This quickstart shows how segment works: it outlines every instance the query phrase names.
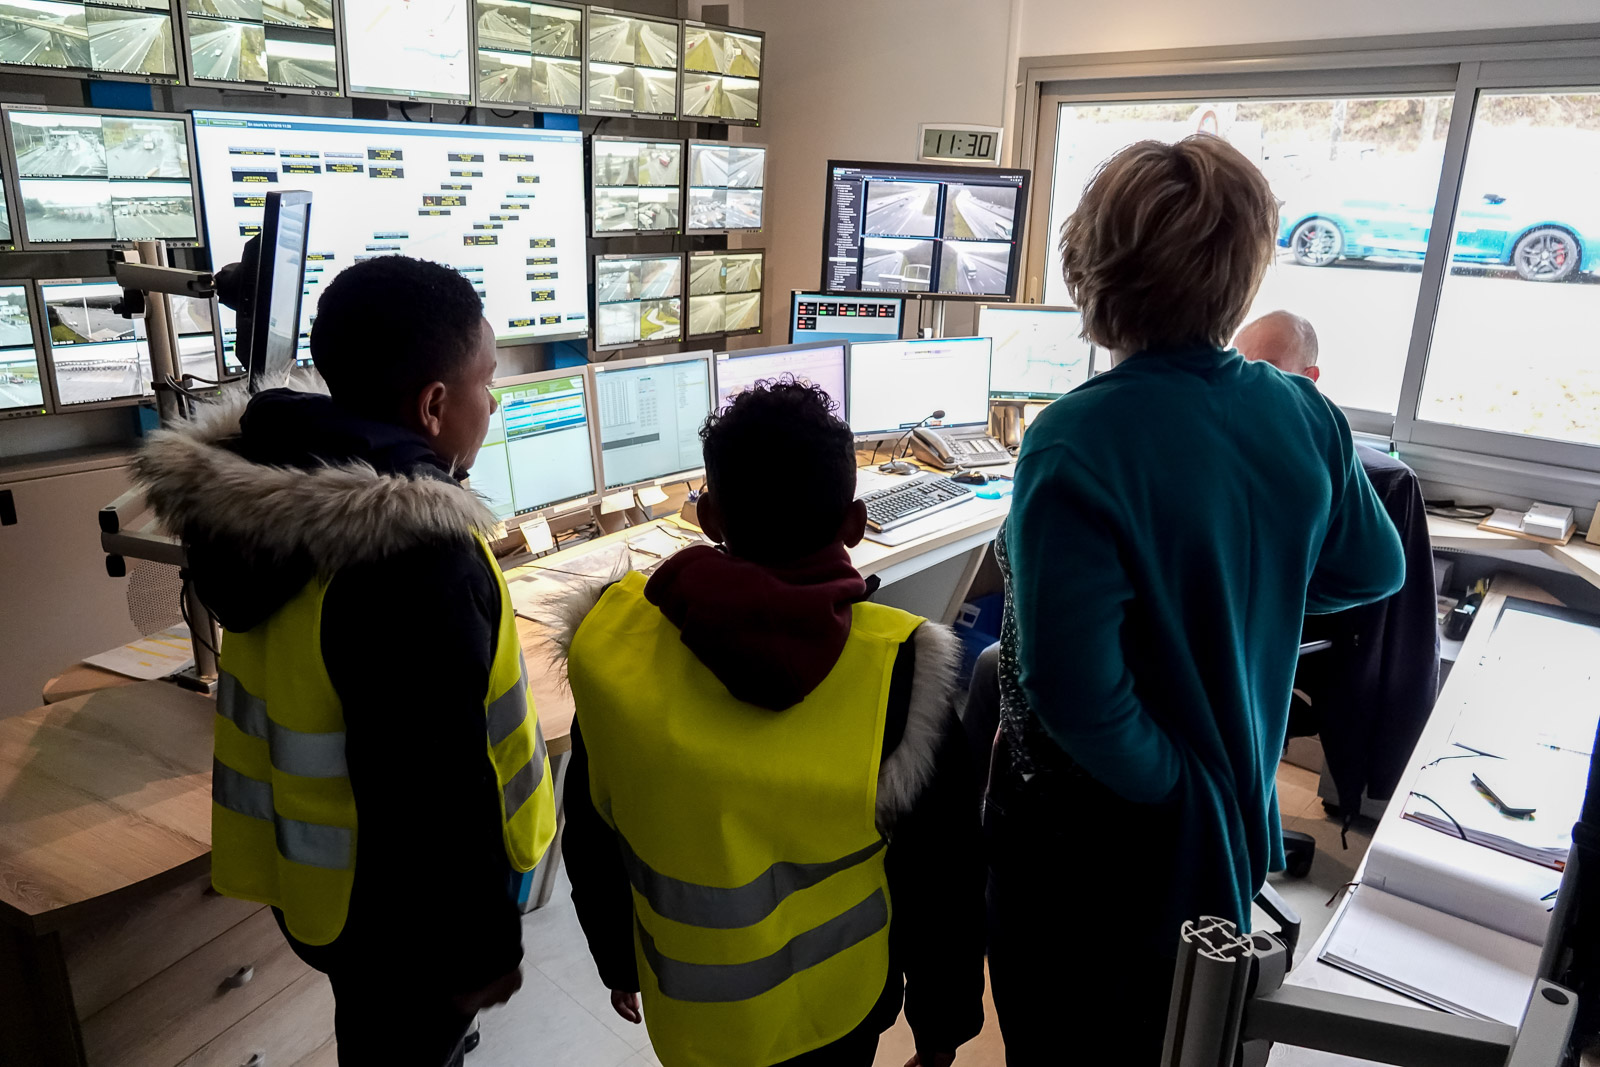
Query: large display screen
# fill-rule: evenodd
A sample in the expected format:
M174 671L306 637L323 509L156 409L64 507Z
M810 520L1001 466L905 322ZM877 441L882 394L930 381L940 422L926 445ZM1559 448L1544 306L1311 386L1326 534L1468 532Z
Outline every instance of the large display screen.
M7 133L18 181L22 245L36 249L61 246L106 247L123 241L163 240L173 244L193 244L198 238L188 127L184 116L68 110L37 110L6 104Z
M131 403L153 395L152 373L144 321L121 316L114 308L123 298L122 288L111 280L60 279L39 282L56 401L61 409L114 402ZM214 381L217 375L217 357L208 316L192 303L174 306L174 318L178 331L179 375L188 374Z
M993 352L990 387L992 398L1014 400L1053 400L1089 380L1093 357L1093 346L1080 336L1082 329L1081 313L1075 308L1028 305L979 306L976 332L993 340Z
M25 287L18 285L0 286L0 419L47 413L42 379L32 320Z
M477 44L476 96L479 102L548 111L577 112L582 108L582 9L553 4L528 3L517 0L476 0Z
M853 343L900 339L905 299L898 297L854 297L848 298L796 291L792 295L788 337L791 343L825 340L843 340Z
M863 163L831 161L828 166L829 179L824 237L823 289L829 293L926 292L954 298L1014 298L1017 287L1029 171L969 167Z
M985 424L988 418L990 342L987 338L894 340L850 346L849 392L850 398L849 424L858 437L902 433L926 420L928 425L939 427ZM942 420L929 418L936 409L946 412Z
M706 251L689 253L689 282L688 336L701 336L758 332L761 327L764 251Z
M683 72L683 116L755 124L759 122L760 88L763 36L745 31L725 30L694 23L685 25Z
M339 90L334 15L330 0L184 0L191 83L335 96Z
M767 349L744 350L716 355L716 385L719 410L725 410L735 396L754 387L758 383L784 380L791 376L795 381L819 387L833 402L838 416L846 419L846 346L842 343L822 343Z
M604 484L608 490L660 481L702 469L703 463L699 431L711 409L710 352L625 361L622 365L595 364L596 409Z
M587 110L591 112L675 117L678 112L678 81L679 37L681 23L623 14L600 8L589 9Z
M76 3L53 0L5 0L0 3L0 66L60 70L64 73L90 73L160 83L176 83L178 78L171 13L167 0L102 0L96 3Z
M690 142L690 176L687 232L692 234L761 230L763 223L766 148L762 146Z
M680 230L683 171L683 142L599 137L591 139L592 223L594 237L660 232L675 233Z
M594 338L596 350L608 350L637 345L674 341L682 338L683 258L679 253L605 255L594 258L596 311Z
M322 283L359 259L400 253L453 266L476 284L497 338L504 342L535 342L582 336L588 332L582 143L580 132L221 112L195 112L196 140L214 265L238 261L246 240L260 229L266 192L274 188L309 190L313 195L301 342L306 342ZM224 344L232 347L233 315L224 313Z
M341 0L343 15L343 41L348 89L351 95L469 104L473 97L471 52L472 0Z
M581 370L566 374L543 374L495 382L489 391L498 404L471 472L471 488L486 498L492 512L501 520L557 508L561 504L588 498L597 492L584 374Z

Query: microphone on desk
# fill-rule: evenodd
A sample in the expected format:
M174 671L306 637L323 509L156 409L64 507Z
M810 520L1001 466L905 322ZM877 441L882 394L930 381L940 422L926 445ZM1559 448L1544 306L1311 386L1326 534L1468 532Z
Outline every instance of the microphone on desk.
M937 409L905 432L891 451L891 459L878 467L880 471L885 473L908 474L917 473L918 468L904 459L906 443L915 430L921 428L932 420L943 419L946 414L945 409ZM902 458L895 458L896 452L900 452Z

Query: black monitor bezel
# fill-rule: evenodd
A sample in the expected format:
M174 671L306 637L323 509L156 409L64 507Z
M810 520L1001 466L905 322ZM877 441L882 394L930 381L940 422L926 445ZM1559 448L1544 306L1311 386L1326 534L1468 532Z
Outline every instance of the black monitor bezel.
M251 347L242 361L249 379L249 389L253 394L265 384L269 387L282 382L268 382L267 376L270 369L265 364L266 348L271 311L271 288L276 276L276 246L282 208L285 203L296 206L305 205L306 223L301 251L301 279L294 292L294 313L296 349L298 353L299 325L304 298L304 279L305 259L309 246L312 193L299 190L271 190L266 194L256 272L252 288L253 295ZM298 356L292 357L285 374L298 364Z

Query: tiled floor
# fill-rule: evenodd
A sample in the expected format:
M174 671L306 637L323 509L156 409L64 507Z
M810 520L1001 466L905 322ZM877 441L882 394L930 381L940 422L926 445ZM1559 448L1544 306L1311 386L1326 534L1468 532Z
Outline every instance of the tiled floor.
M467 1059L467 1067L643 1067L658 1064L643 1026L634 1026L613 1014L608 992L596 974L570 900L570 885L562 874L551 903L523 920L526 957L524 987L509 1005L486 1013L482 1020L483 1042ZM1310 833L1319 840L1311 875L1303 881L1272 876L1284 897L1300 912L1303 923L1301 946L1310 947L1332 915L1327 899L1351 879L1370 841L1370 824L1351 828L1348 852L1341 848L1337 823L1325 817L1316 794L1317 775L1285 764L1278 774L1280 805L1286 827ZM986 999L985 1031L959 1051L958 1063L964 1067L1000 1067L1005 1059L993 1007ZM901 1067L913 1053L912 1039L903 1019L882 1038L876 1067Z

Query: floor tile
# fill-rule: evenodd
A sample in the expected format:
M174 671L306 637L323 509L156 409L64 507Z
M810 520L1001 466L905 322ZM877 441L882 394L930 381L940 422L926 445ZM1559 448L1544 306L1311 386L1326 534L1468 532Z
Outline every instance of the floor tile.
M479 1047L467 1058L467 1067L620 1067L638 1051L618 1037L535 968L524 967L524 986L509 1004L483 1013L480 1018L483 1039Z

